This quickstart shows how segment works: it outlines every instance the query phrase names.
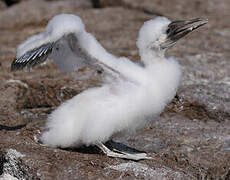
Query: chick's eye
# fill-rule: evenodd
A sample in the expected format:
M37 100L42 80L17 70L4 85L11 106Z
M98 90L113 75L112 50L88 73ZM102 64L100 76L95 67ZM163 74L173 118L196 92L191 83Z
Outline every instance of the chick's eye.
M169 36L172 32L173 34L173 32L175 28L174 26L169 26L166 31L166 32Z
M166 33L169 34L171 30L170 28L167 28Z

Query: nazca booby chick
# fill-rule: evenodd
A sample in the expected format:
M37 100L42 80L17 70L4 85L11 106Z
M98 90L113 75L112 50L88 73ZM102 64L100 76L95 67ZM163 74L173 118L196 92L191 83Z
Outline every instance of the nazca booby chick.
M159 115L175 95L181 78L181 71L178 62L172 57L169 58L165 57L165 51L188 33L207 23L207 21L199 18L190 20L169 22L171 21L164 17L158 17L152 20L146 21L140 30L137 45L143 65L137 64L124 57L119 58L107 52L91 34L86 31L83 22L78 16L67 14L62 14L54 17L47 25L45 32L33 36L18 46L16 57L11 66L12 71L23 69L24 67L31 68L45 61L50 54L55 63L60 70L68 72L75 71L84 65L88 65L94 68L103 68L106 81L101 85L103 86L88 89L62 104L54 111L49 115L46 126L47 131L44 131L41 137L42 144L52 147L72 147L83 145L97 145L107 156L124 158L137 160L150 158L144 153L131 154L127 152L117 152L109 150L103 143L109 140L113 134L126 130L135 129L144 125L149 117L153 117Z

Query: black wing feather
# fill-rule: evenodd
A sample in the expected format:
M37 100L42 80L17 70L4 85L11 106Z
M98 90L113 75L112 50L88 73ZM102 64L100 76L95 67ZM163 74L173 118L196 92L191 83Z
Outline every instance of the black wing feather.
M52 51L53 47L53 43L47 43L49 44L45 44L37 48L27 52L25 54L18 58L15 58L11 65L11 71L15 71L23 69L24 67L31 68L32 68L37 65L40 64L46 60L49 55Z

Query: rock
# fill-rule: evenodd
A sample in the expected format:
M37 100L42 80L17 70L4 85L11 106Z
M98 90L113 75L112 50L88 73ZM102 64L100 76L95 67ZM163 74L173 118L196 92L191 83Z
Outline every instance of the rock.
M17 180L19 179L15 177L10 175L11 174L4 174L0 176L0 180Z
M122 163L114 166L107 167L111 169L117 170L124 173L123 176L120 176L120 178L123 178L124 175L125 178L125 174L126 172L133 173L136 179L150 179L154 180L165 179L175 179L179 180L194 179L196 179L189 175L185 175L185 174L180 172L176 172L166 167L160 167L150 168L148 165L140 163L134 162L130 162L126 163Z
M11 180L20 179L31 179L32 177L30 170L31 171L30 167L24 165L21 159L22 158L25 156L21 154L22 153L15 151L17 150L12 149L8 149L3 158L3 163L2 174L0 177L1 180L8 179L13 179Z
M3 169L4 157L3 153L0 148L0 175L4 174L3 173Z
M47 1L35 0L32 0L28 1L24 1L0 13L0 17L1 29L12 28L25 28L25 26L40 26L47 23L47 21L55 15L57 14L64 13L72 13L76 12L77 9L82 8L90 8L92 5L90 1L88 0L82 0L76 1L72 0L64 1Z

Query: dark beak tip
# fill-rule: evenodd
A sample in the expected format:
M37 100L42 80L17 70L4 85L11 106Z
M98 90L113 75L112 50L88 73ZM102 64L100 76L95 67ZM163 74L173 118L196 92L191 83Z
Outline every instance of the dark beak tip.
M163 43L161 48L164 49L165 49L172 46L173 45L180 39L182 38L191 32L203 26L208 23L208 19L206 18L194 18L196 19L184 20L174 21L169 24L168 27L167 32L166 30L167 36L167 40L164 44Z

